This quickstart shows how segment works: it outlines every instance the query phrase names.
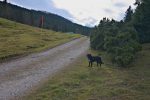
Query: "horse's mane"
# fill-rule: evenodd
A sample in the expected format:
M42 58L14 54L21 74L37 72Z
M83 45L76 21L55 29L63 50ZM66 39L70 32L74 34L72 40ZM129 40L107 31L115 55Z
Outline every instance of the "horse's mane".
M92 60L91 59L93 58L91 54L87 54L88 59Z

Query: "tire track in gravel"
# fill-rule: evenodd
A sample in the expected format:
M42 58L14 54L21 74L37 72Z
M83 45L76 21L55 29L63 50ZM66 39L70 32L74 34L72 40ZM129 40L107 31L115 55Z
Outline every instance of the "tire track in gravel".
M32 54L25 57L20 58L0 64L0 100L10 100L13 98L22 96L25 92L29 91L33 88L39 85L41 81L51 76L55 73L69 64L69 63L74 61L74 59L78 57L82 54L88 50L89 46L89 39L86 37L82 37L82 38L74 40L65 44L61 45L43 52L39 53Z

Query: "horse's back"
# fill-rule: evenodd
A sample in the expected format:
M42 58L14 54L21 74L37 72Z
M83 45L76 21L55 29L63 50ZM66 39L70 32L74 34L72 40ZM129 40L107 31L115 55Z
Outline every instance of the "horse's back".
M87 56L88 60L94 62L95 61L101 63L102 63L102 60L100 56L92 56L91 54L87 54Z
M95 57L96 61L97 61L101 63L102 63L102 61L101 57L97 56Z

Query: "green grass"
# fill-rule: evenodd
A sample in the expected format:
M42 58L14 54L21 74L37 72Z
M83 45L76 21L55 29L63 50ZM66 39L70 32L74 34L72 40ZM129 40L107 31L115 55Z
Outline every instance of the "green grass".
M150 100L150 68L149 70L150 64L150 44L145 44L142 51L138 53L138 55L134 62L131 64L129 68L119 68L110 63L108 58L110 58L104 52L100 52L92 51L93 54L97 54L100 53L104 60L105 64L101 68L97 68L95 64L94 66L96 67L91 68L87 67L88 64L85 56L83 56L76 61L67 68L63 70L58 74L51 78L46 82L39 88L35 90L32 91L31 94L26 97L25 96L25 100Z
M51 48L69 41L73 39L78 38L81 36L77 34L66 34L52 31L38 28L33 27L21 24L15 22L0 18L0 60L1 60L15 56L22 55L22 54L26 54L34 52L38 52L46 49Z

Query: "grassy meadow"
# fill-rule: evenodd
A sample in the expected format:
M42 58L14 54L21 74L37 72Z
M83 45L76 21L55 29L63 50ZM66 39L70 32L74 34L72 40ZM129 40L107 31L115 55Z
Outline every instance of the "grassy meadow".
M99 54L102 56L105 64L100 68L96 67L96 63L93 68L91 68L87 67L88 63L86 57L84 56L80 57L77 61L73 63L67 68L63 70L58 74L51 78L46 82L39 88L35 90L33 90L31 94L26 97L25 96L25 100L150 100L150 69L149 71L150 63L150 44L145 44L142 51L138 53L138 55L134 62L127 68L119 68L110 63L110 60L106 53L103 52L89 51L96 55Z
M25 25L21 24L15 22L0 18L0 60L5 60L3 59L10 58L16 56L27 54L35 52L37 52L51 48L69 41L80 37L80 35L76 34L63 34L65 33L56 32L49 30L42 29Z

